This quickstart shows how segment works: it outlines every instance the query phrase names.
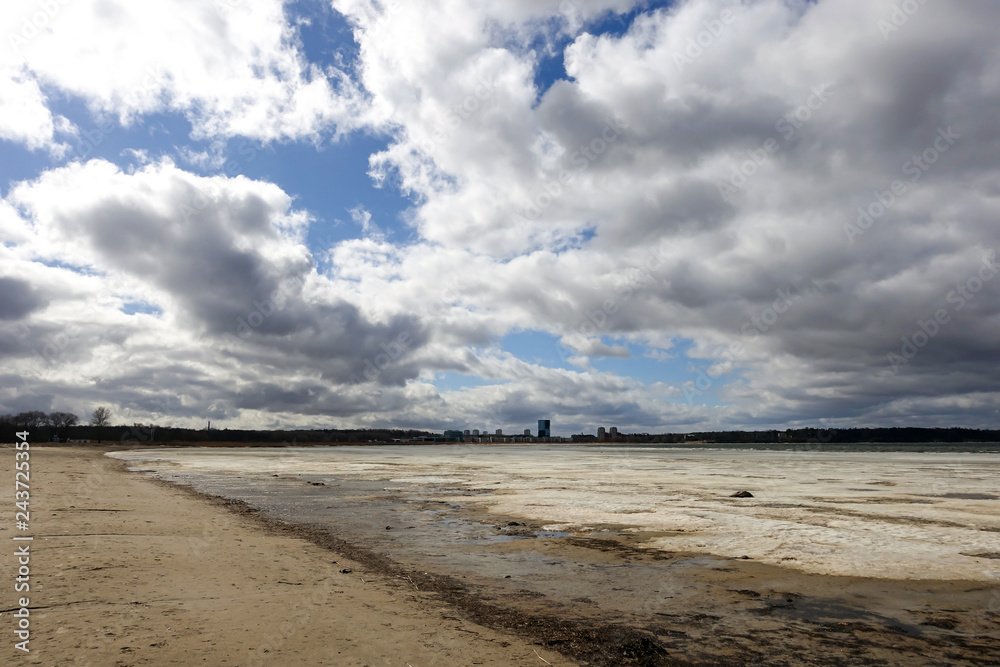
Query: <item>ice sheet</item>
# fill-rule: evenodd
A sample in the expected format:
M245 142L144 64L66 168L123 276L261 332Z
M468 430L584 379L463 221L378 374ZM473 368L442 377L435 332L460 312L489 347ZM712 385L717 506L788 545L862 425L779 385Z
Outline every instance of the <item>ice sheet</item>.
M550 529L585 533L614 526L651 533L646 546L671 551L697 551L732 557L742 556L815 573L903 579L958 579L1000 582L1000 455L990 453L775 451L711 450L616 447L454 445L251 449L162 449L112 454L148 471L229 473L262 478L277 474L336 476L438 487L443 500L480 505L494 513L545 522ZM739 499L728 497L739 489L751 492L754 498ZM482 492L470 498L468 490Z

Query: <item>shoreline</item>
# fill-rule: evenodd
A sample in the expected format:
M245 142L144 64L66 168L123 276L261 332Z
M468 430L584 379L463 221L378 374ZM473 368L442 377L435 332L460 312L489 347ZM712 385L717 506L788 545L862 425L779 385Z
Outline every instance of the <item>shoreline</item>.
M901 451L930 448L950 451L976 447L1000 453L1000 442L971 440L967 441L931 441L923 442L901 441L852 441L821 443L810 441L766 441L756 442L697 440L678 442L662 442L639 440L571 441L546 442L526 441L502 442L446 441L285 441L199 441L177 440L145 440L137 438L130 438L123 441L109 440L102 443L58 442L41 441L36 446L53 447L130 449L145 448L243 448L324 447L431 446L519 446L558 445L582 447L652 447L670 449L710 449L714 447L737 450L741 449L835 451L845 447L849 451L862 445L874 451L897 448Z
M593 665L785 665L784 656L795 655L797 664L834 665L991 665L993 655L1000 655L1000 618L995 587L962 578L906 580L810 573L749 559L645 548L649 534L623 532L624 526L605 526L595 535L547 534L544 519L528 520L487 511L450 485L439 488L396 482L351 480L351 476L303 474L249 484L234 477L216 482L186 480L201 491L271 508L267 515L239 504L226 506L277 530L288 531L371 564L387 576L405 580L422 591L433 590L463 616L505 632L521 632ZM533 535L532 539L496 539Z
M36 556L39 608L33 611L34 650L23 664L71 663L85 665L190 664L190 651L201 647L218 665L319 664L410 664L414 667L436 664L556 665L784 665L790 655L798 665L989 665L1000 652L1000 613L986 611L992 636L976 636L952 610L929 613L920 628L898 627L879 618L828 620L829 608L809 611L818 586L831 595L848 583L861 590L868 586L918 598L928 594L965 596L961 605L983 608L990 591L979 582L896 582L807 575L759 563L687 553L656 553L636 546L640 537L551 539L511 543L551 562L596 564L616 573L624 586L643 586L637 567L669 568L678 590L690 588L691 594L677 610L648 619L610 617L584 595L566 604L516 583L511 595L488 577L437 572L405 563L370 539L270 517L254 508L146 474L129 474L126 462L104 456L105 452L135 448L118 446L33 447L33 466L41 480L35 506ZM467 517L487 523L505 518L468 510ZM176 596L176 588L202 590L188 599ZM141 530L150 534L137 542L118 543ZM2 469L12 468L12 450L5 448ZM449 641L428 646L429 638L445 634ZM244 645L250 636L259 642L252 650ZM401 615L409 621L397 633ZM237 587L239 596L221 594ZM0 537L12 532L0 524Z
M406 582L375 573L369 566L332 552L286 530L267 530L258 520L241 512L228 512L223 502L165 482L150 483L150 476L127 473L122 464L103 455L116 447L46 447L32 447L32 492L31 629L30 654L15 650L9 610L0 616L8 640L0 653L9 664L99 666L216 664L221 665L431 665L435 664L540 665L539 656L555 666L577 664L552 650L456 617L451 607ZM13 481L13 447L0 448L2 475ZM4 549L0 567L12 580L16 567L12 549ZM0 537L9 541L14 531L10 521L0 524ZM12 587L5 584L4 611L14 606Z
M737 667L745 662L698 662L669 657L648 632L624 625L609 623L583 623L548 615L539 615L490 603L488 595L479 593L455 577L427 572L402 565L364 545L342 539L323 527L304 523L295 523L271 517L242 501L227 502L225 498L141 473L129 473L126 461L110 459L125 474L139 474L152 483L210 502L215 506L253 522L263 531L271 535L300 538L343 557L364 568L367 572L394 582L406 581L416 591L433 596L449 608L461 612L466 620L511 637L518 637L538 646L556 647L564 659L581 661L562 664L605 665L662 665L672 667Z
M1000 473L1000 457L981 453L944 454L935 452L818 452L632 449L541 446L531 449L474 445L454 448L391 446L378 447L205 449L145 449L108 454L137 461L140 469L156 470L159 476L217 494L233 494L294 522L310 521L344 528L313 494L298 498L310 515L279 513L283 495L302 496L293 479L302 475L337 486L355 485L370 501L351 508L347 517L387 504L411 509L419 502L439 523L416 520L422 535L452 543L461 530L478 534L476 522L452 523L443 531L450 503L481 508L499 516L540 523L545 531L592 535L606 525L612 533L640 532L647 536L644 546L670 552L689 552L741 557L813 573L891 579L966 580L1000 583L1000 574L985 554L1000 552L1000 519L995 481ZM390 554L409 544L390 539L384 546ZM357 525L362 537L371 536L370 526ZM747 497L732 498L738 489Z
M550 616L538 616L491 604L458 579L450 576L425 572L402 565L364 545L342 539L323 527L302 523L295 523L271 517L243 501L228 501L223 497L196 490L188 486L128 471L126 461L111 459L123 474L137 474L154 484L209 502L216 507L253 522L261 530L273 536L300 538L338 555L374 575L428 595L432 595L449 607L464 612L467 620L507 635L524 639L536 645L557 646L564 657L595 665L652 664L682 667L699 667L703 664L675 659L664 662L649 663L664 656L647 634L630 627L609 624L588 626ZM629 656L637 662L622 662L622 656Z

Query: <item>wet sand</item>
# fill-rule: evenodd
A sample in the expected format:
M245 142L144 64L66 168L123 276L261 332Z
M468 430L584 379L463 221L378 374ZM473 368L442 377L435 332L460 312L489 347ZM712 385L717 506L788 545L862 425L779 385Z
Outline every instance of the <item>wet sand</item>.
M139 450L126 455L140 465L163 473L223 475L236 489L252 483L263 488L273 480L272 475L310 475L317 480L372 482L396 490L432 490L435 499L446 501L451 488L458 503L542 523L551 531L591 534L608 524L651 535L648 546L669 551L700 552L727 557L750 556L753 560L815 573L888 579L958 579L1000 583L998 563L975 554L1000 552L1000 451L981 452L945 451L851 451L731 450L715 448L665 448L656 446L454 445L432 446L324 447L217 450L203 448ZM750 490L753 498L730 498L735 490Z
M527 636L508 635L475 623L436 594L382 569L328 550L307 534L248 515L242 505L231 505L126 471L97 447L55 448L34 446L31 451L31 528L30 654L14 649L13 622L15 561L12 493L5 494L8 520L0 523L2 588L0 664L120 667L135 665L329 665L344 666L511 665L578 664ZM14 450L0 447L0 476L13 488Z
M496 511L508 493L455 483L439 466L436 477L413 477L408 467L387 476L367 470L364 474L272 474L172 474L204 492L239 502L225 506L274 531L290 532L358 561L390 581L404 581L416 591L429 593L453 607L456 617L543 644L585 665L1000 665L1000 593L994 580L917 578L903 579L820 574L748 558L648 547L669 542L669 531L639 531L627 524L589 524L585 530L554 530L549 522ZM984 553L975 561L988 569L999 554Z

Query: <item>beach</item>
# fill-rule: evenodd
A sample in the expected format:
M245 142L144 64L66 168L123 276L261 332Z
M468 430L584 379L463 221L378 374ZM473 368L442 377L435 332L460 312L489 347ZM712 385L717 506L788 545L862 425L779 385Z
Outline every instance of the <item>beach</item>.
M32 463L36 476L32 651L23 664L204 664L401 665L892 665L992 665L1000 654L1000 598L996 546L995 457L973 454L841 454L808 458L796 453L583 450L451 446L425 447L384 446L238 449L163 448L110 453L98 448L35 448ZM728 498L732 485L752 486L753 499ZM845 456L856 463L856 473L846 475Z
M544 665L539 656L554 665L577 664L524 638L502 634L459 618L448 606L405 581L371 572L364 566L288 532L268 530L255 519L227 509L223 503L123 471L120 463L104 456L106 448L34 446L32 452L31 636L28 654L14 648L12 609L0 616L4 640L0 662L9 665L91 665L98 667L137 665L413 665ZM13 520L0 523L0 535L5 545L0 565L5 578L2 610L16 606L13 579L17 568L12 548ZM0 449L2 477L13 485L13 448Z

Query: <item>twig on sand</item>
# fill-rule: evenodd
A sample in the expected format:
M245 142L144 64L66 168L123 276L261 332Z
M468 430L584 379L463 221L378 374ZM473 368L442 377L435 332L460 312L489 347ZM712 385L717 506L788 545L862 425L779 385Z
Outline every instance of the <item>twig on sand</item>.
M537 650L533 649L532 649L538 659L548 665L549 665L553 664L543 658L538 654Z

